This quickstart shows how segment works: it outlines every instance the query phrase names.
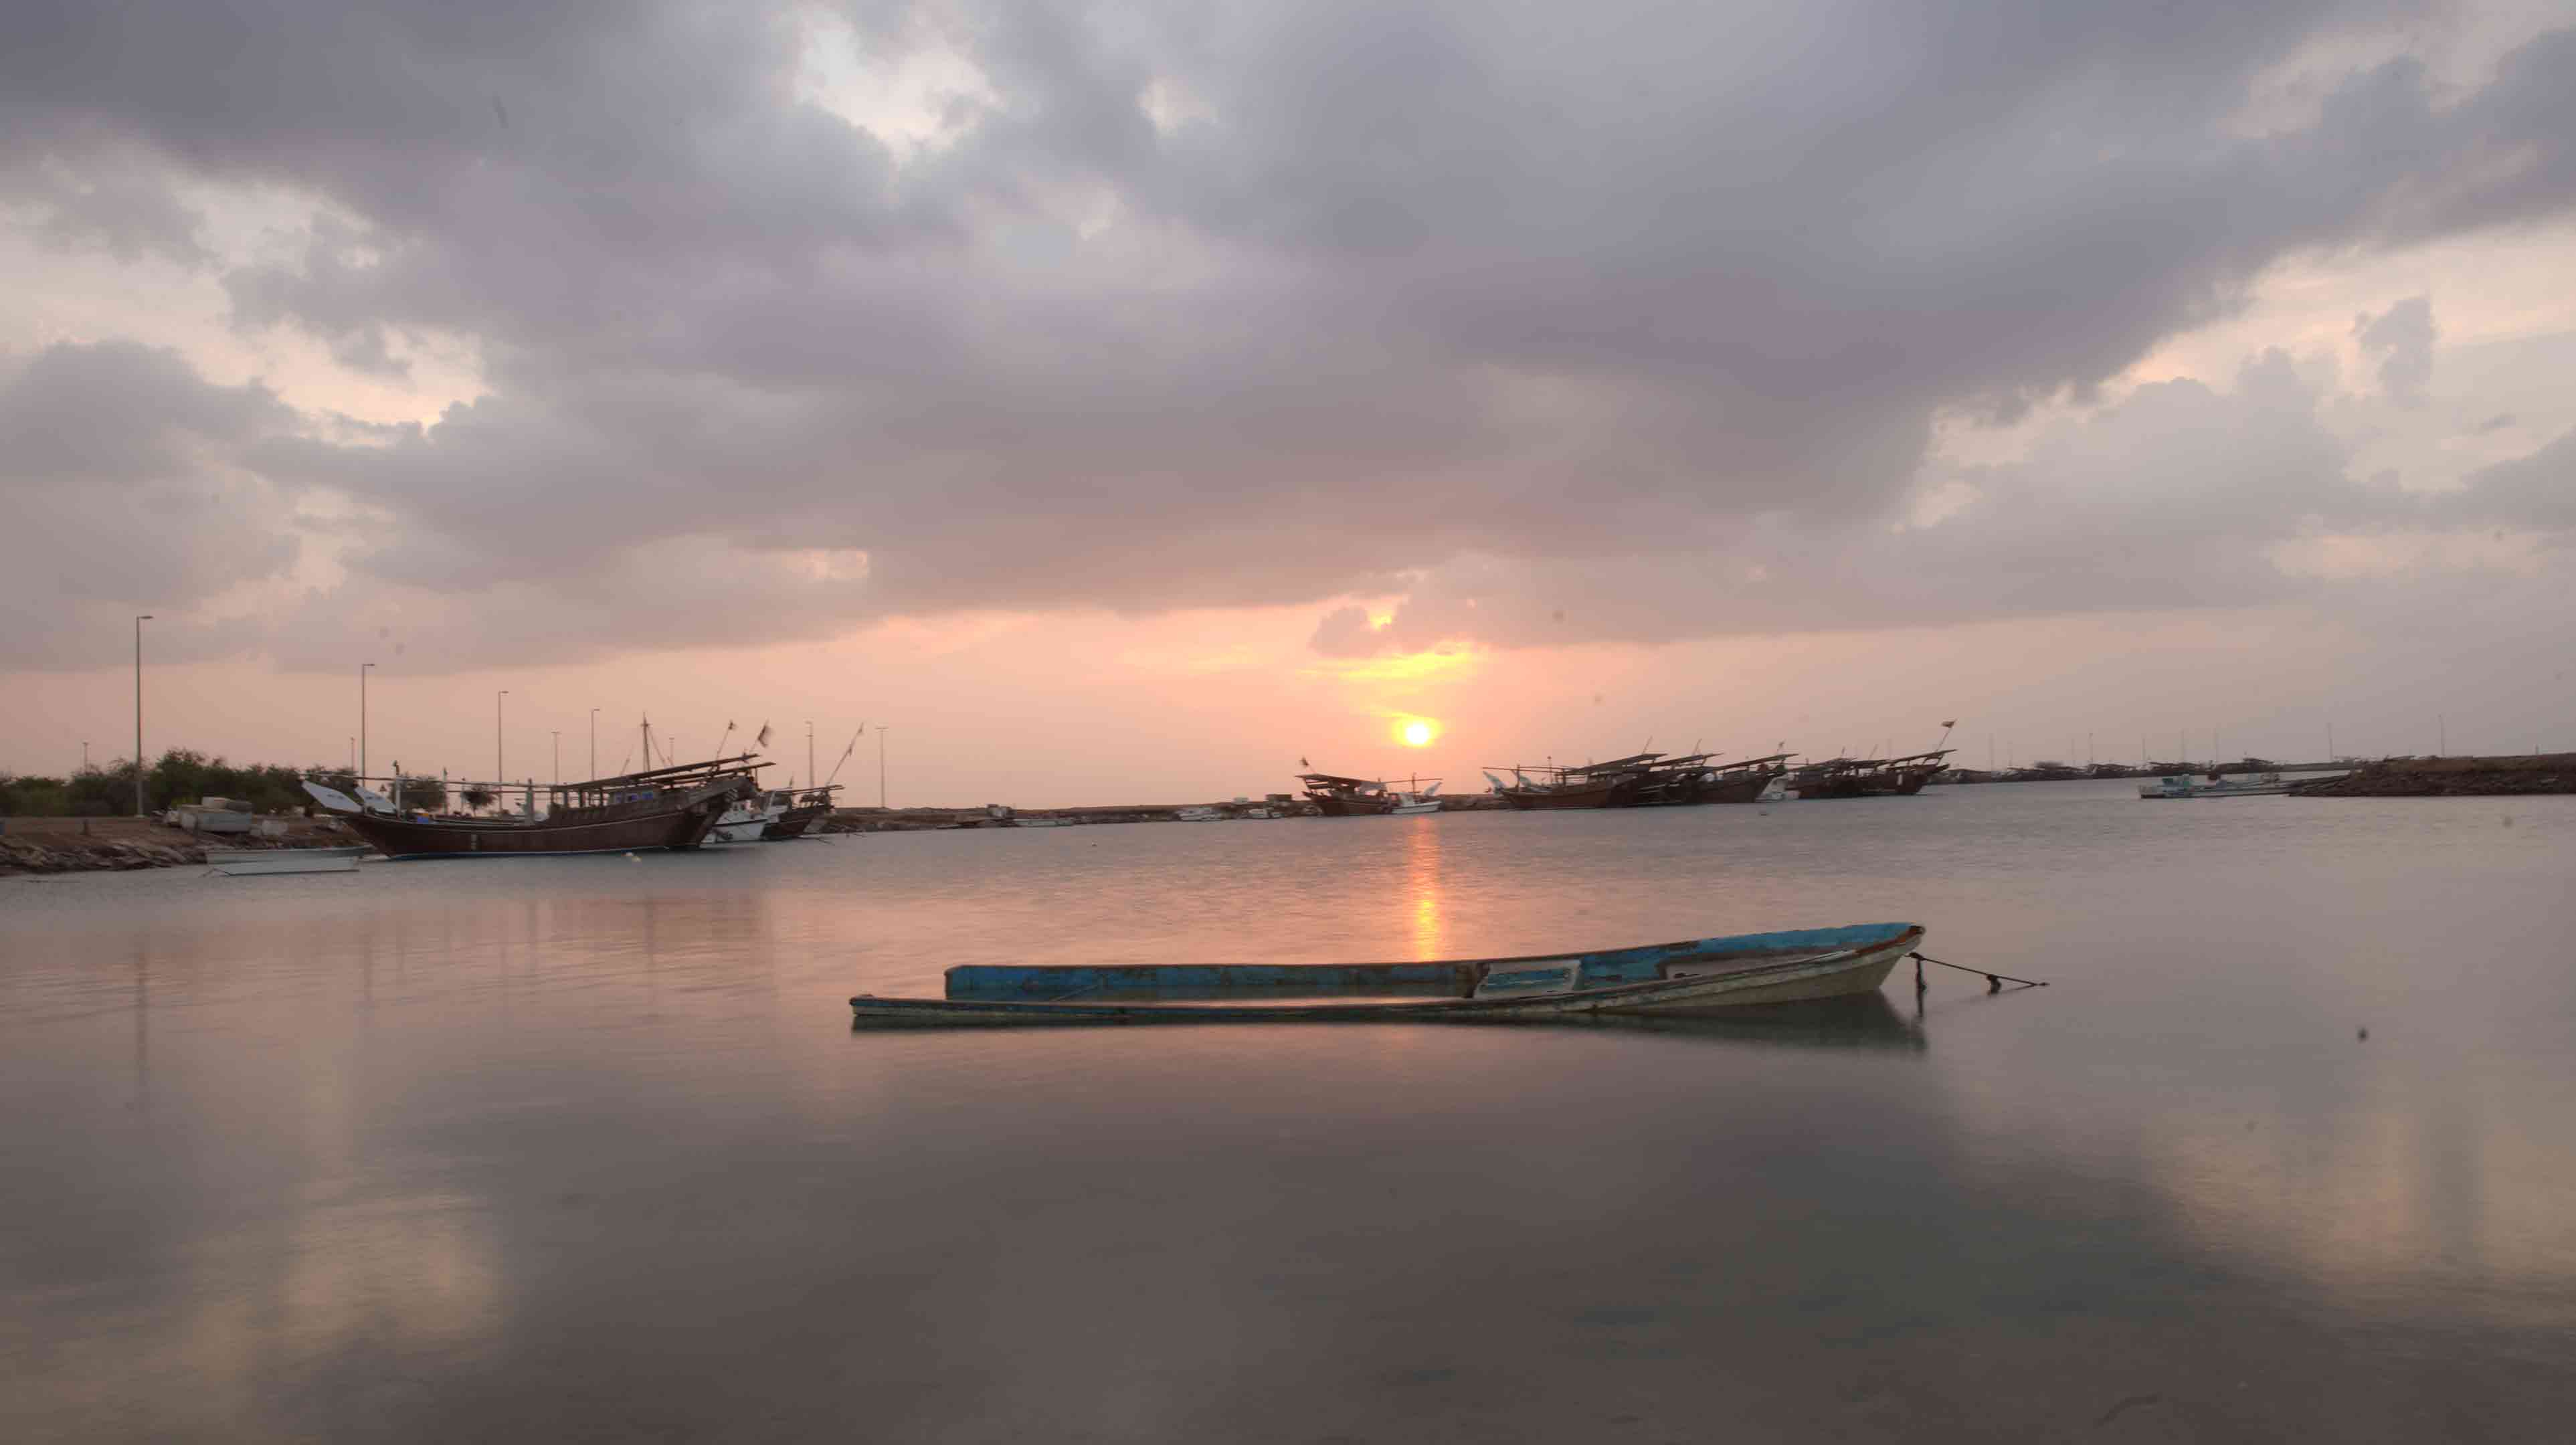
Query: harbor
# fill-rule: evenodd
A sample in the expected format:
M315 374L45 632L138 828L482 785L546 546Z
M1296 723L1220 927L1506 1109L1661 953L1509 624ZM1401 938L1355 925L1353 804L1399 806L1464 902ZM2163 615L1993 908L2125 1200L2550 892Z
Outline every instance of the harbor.
M779 1434L827 1430L850 1390L889 1438L959 1439L957 1400L979 1398L968 1433L1047 1439L1068 1419L1110 1435L1143 1390L1163 1438L1264 1439L1283 1399L1302 1427L1487 1407L1568 1439L1699 1408L1710 1358L1749 1360L1769 1384L1727 1407L1745 1428L1796 1437L1821 1420L1901 1436L1943 1418L2002 1435L2079 1435L2130 1396L2236 1435L2440 1436L2443 1402L2467 1398L2508 1438L2567 1403L2563 1374L2533 1349L2576 1286L2550 1247L2548 1201L2575 1187L2551 1103L2572 1083L2556 1028L2570 981L2526 936L2567 921L2572 800L2395 799L2143 805L2127 779L1762 807L1649 808L1074 830L958 829L650 854L365 865L349 875L224 879L193 867L1 882L0 1054L22 1099L0 1140L82 1165L26 1178L0 1213L48 1219L49 1251L7 1255L42 1368L18 1377L30 1409L111 1396L134 1437L215 1421L264 1437L533 1430L608 1414L666 1434L726 1434L756 1399ZM1616 1017L1544 1027L1131 1025L852 1029L851 996L943 998L961 968L977 997L1044 1000L1086 985L1020 970L1478 960L1868 920L1923 921L1922 953L2051 984L2029 992L1903 961L1868 994L1706 1018ZM1344 1381L1326 1399L1173 1384L1254 1370ZM721 1392L634 1360L721 1349L736 1361ZM2217 1362L2256 1357L2310 1382L2296 1392L2239 1391ZM444 1363L538 1330L543 1359L486 1370ZM283 1352L198 1352L243 1330ZM1354 978L1420 1001L1438 982ZM1245 1333L1244 1300L1289 1312ZM1235 996L1260 1008L1307 980ZM993 1351L1019 1361L995 1394Z

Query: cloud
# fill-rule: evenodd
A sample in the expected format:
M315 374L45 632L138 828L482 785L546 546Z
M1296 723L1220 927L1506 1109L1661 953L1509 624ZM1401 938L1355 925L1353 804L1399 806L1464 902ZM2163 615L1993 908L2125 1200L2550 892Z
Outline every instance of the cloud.
M168 188L299 211L292 244L226 247L214 262L239 328L310 333L353 373L399 376L413 336L457 336L483 361L483 394L424 425L357 441L318 425L273 426L226 456L284 494L327 497L369 517L315 614L361 615L401 597L498 661L668 647L679 631L641 607L554 605L682 573L726 583L692 599L691 635L962 610L1270 605L1408 592L1411 636L1473 610L1477 629L1634 636L1919 608L1931 616L2255 595L2274 585L2249 549L2293 526L2334 470L2288 432L2237 438L2282 451L2171 457L2139 472L2170 504L2106 493L2079 468L1961 476L1982 500L1932 529L1889 534L1921 489L1935 422L2091 396L2166 338L2229 313L2273 262L2328 247L2386 247L2564 212L2576 194L2576 31L2541 34L2465 85L2439 84L2413 55L2337 77L2308 121L2252 133L2240 118L2257 79L2381 21L2382 6L1613 6L1523 13L1470 4L1257 3L1224 8L872 5L837 39L788 6L752 13L687 5L33 4L0 62L0 122L61 181L0 180L31 206ZM879 124L809 82L827 42L862 76L935 55L967 78L919 125ZM2364 328L2388 397L2420 396L2433 333L2402 303ZM212 234L163 222L61 224L64 245ZM810 555L866 557L864 576L770 589ZM2119 414L2235 407L2237 397L2172 392ZM2135 526L2133 558L2063 551ZM1336 622L1323 646L1368 643Z
M0 508L9 520L0 537L0 665L58 665L96 658L104 640L122 637L136 612L172 613L211 601L234 587L282 575L298 556L291 500L241 463L258 441L296 423L294 414L258 383L228 388L207 383L173 353L122 343L58 345L0 367ZM204 645L237 648L245 637L234 627Z
M2432 375L2436 329L2428 296L2418 296L2397 302L2379 316L2357 315L2351 333L2365 354L2377 356L2381 390L2388 400L2402 406L2421 406Z

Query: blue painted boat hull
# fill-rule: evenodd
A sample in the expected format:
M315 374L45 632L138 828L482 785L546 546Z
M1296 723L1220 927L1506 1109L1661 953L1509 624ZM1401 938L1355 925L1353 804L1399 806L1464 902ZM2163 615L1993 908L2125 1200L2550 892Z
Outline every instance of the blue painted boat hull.
M867 994L849 1000L858 1026L1177 1022L1541 1021L1611 1013L1676 1015L1874 992L1898 960L1918 946L1924 931L1917 924L1893 923L1705 938L1603 951L1451 961L1337 965L960 966L947 971L948 998L884 1000ZM1317 1003L1115 1001L1114 993L1175 991L1257 999L1260 995L1437 992L1437 997Z

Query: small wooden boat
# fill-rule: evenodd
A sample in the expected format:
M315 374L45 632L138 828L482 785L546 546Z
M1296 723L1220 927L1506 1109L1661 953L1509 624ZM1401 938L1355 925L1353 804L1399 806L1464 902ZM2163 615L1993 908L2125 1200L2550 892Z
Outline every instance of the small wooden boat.
M948 969L943 999L851 998L855 1027L1175 1022L1536 1022L1642 1014L1687 1017L1749 1006L1872 993L1925 935L1919 924L1888 923L1707 938L1605 951L1471 960L1340 965L963 965ZM1371 995L1361 1002L1243 1001L1247 996L1298 997L1337 993ZM1139 990L1164 1000L1124 1001L1103 995ZM1171 1002L1176 990L1218 1001Z
M344 846L270 849L205 849L207 863L213 870L228 876L244 876L355 871L361 857L376 850L366 846Z

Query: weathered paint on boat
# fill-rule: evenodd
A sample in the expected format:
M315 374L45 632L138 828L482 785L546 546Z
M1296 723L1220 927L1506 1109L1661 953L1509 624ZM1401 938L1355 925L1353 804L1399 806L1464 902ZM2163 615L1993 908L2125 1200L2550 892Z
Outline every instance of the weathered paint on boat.
M1194 1022L1498 1022L1572 1018L1594 1013L1680 1014L1872 992L1924 935L1918 924L1895 923L1720 937L1597 952L1476 960L1346 965L959 966L948 971L949 998L884 1000L867 994L850 999L857 1025ZM1394 1001L1277 1004L1069 1001L1075 996L1136 989L1249 993L1386 992L1439 987L1450 996ZM1041 1001L974 995L1043 994Z

